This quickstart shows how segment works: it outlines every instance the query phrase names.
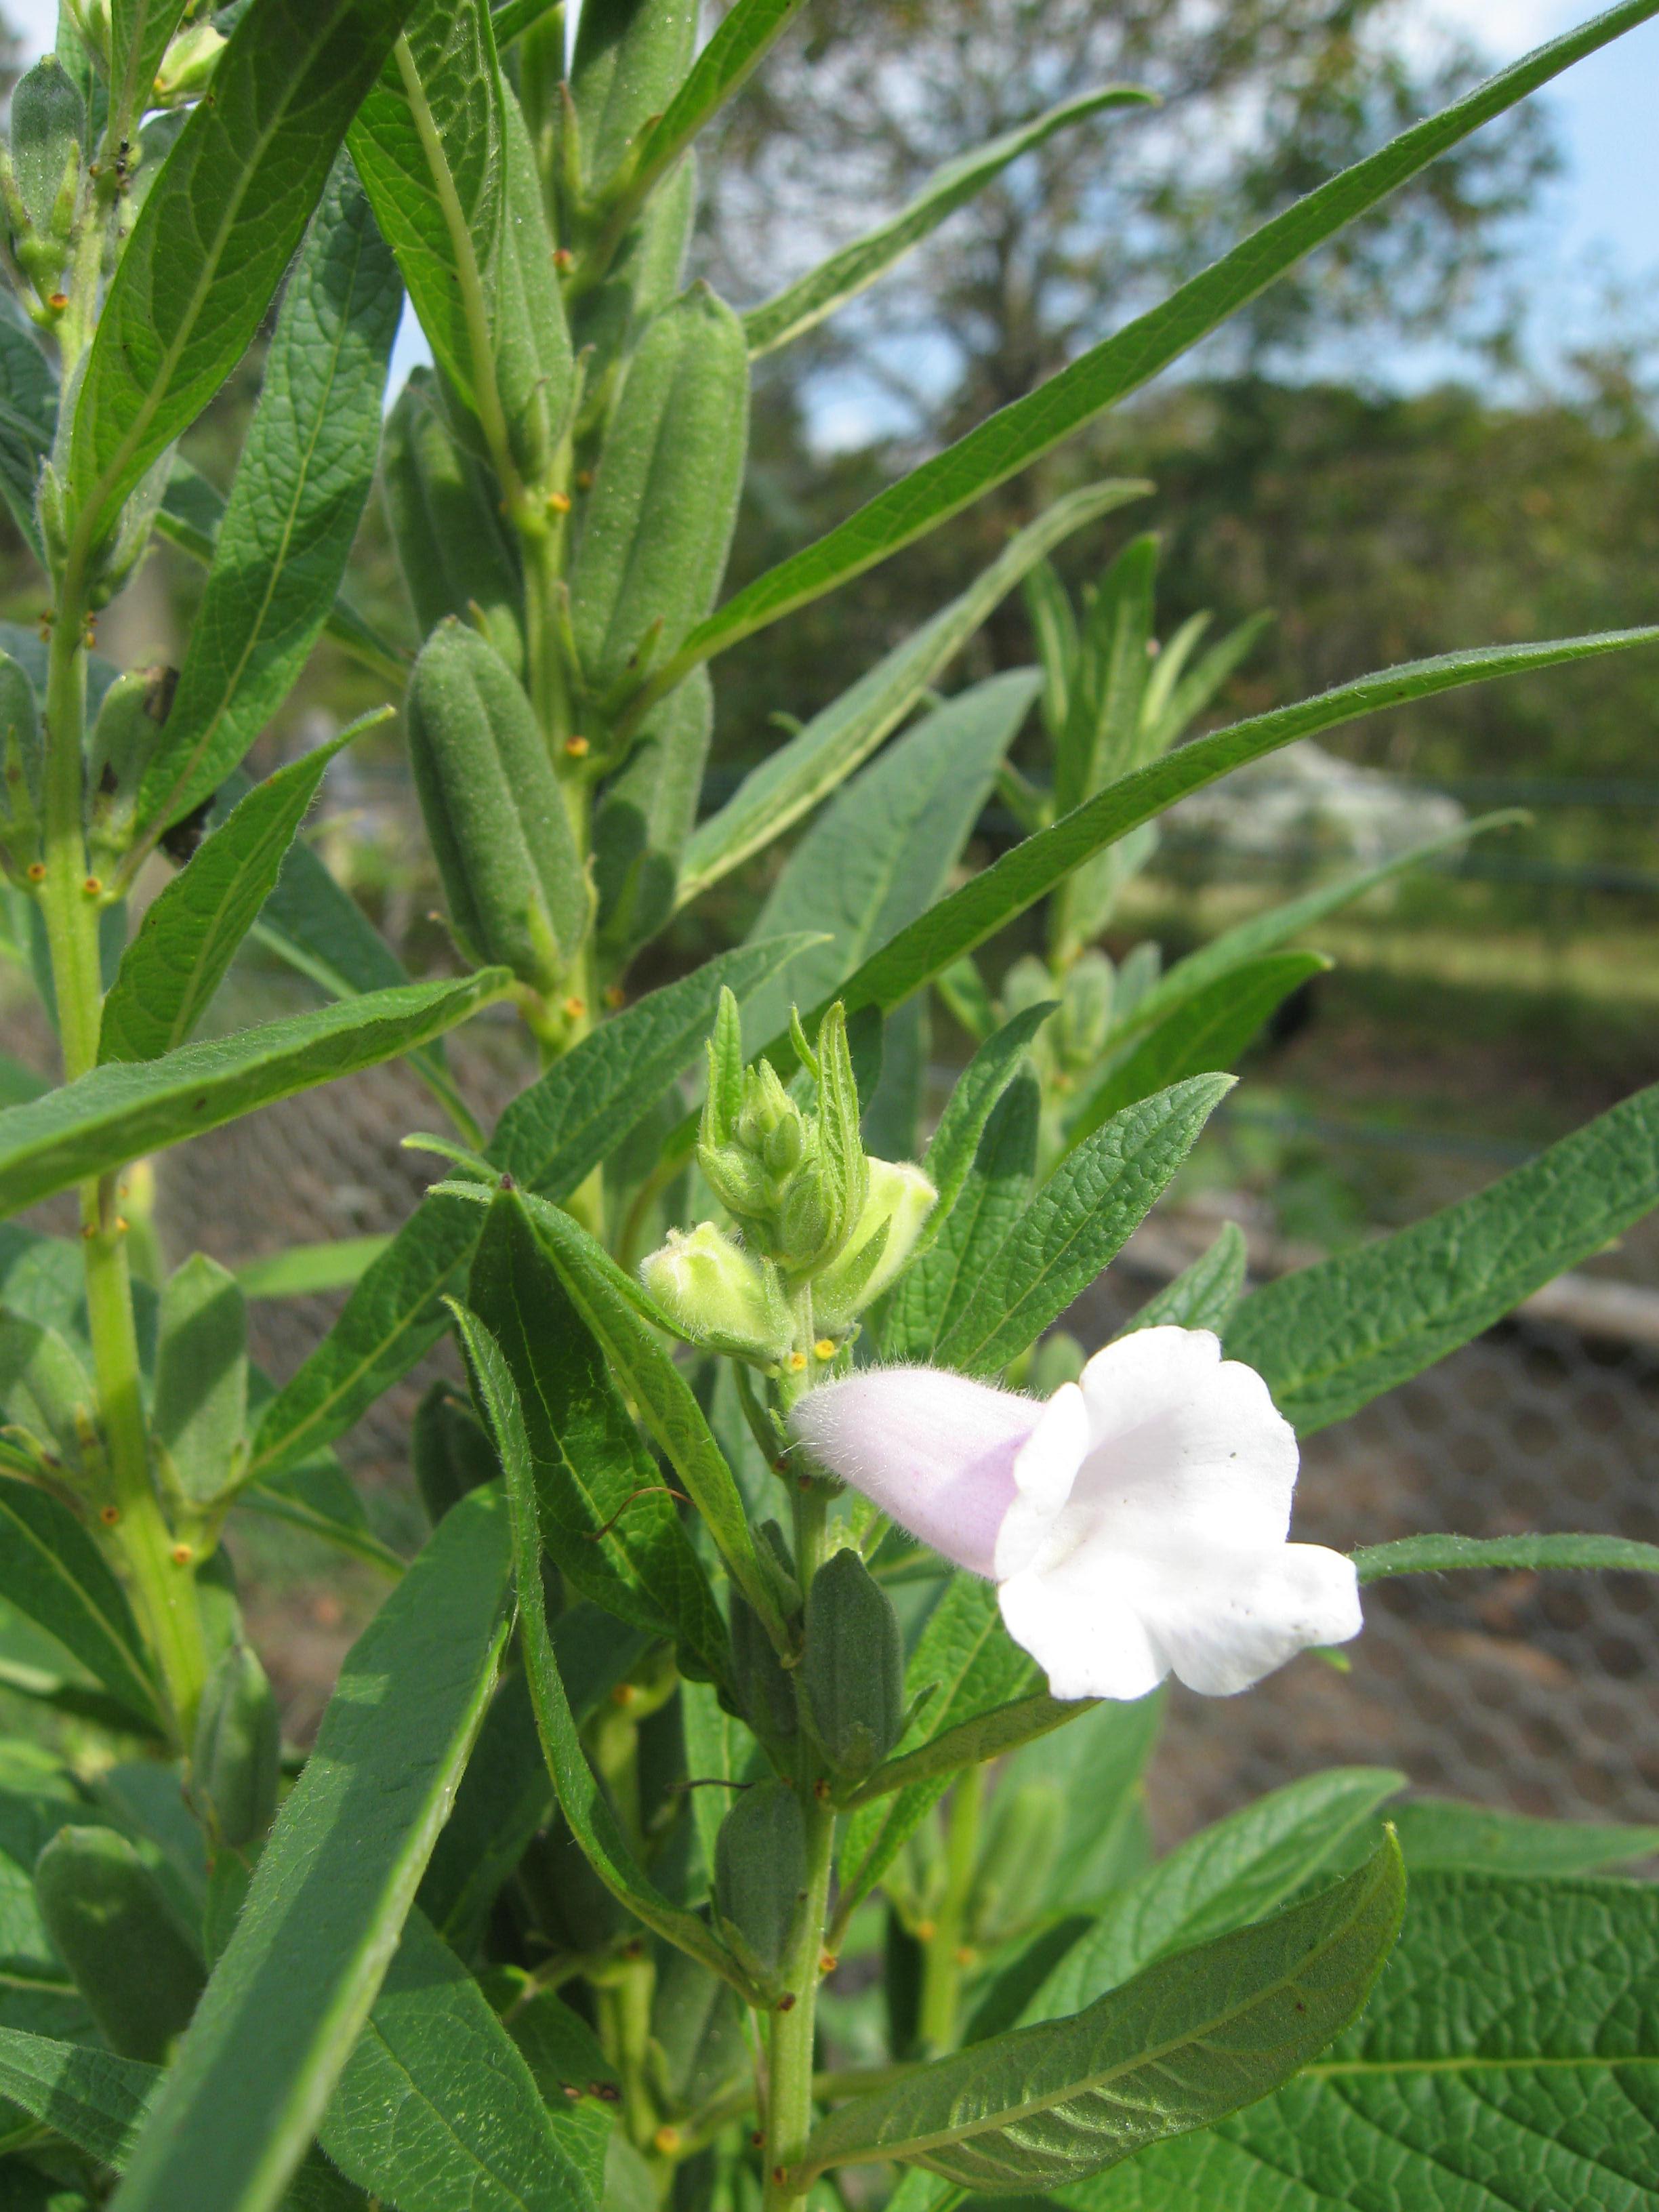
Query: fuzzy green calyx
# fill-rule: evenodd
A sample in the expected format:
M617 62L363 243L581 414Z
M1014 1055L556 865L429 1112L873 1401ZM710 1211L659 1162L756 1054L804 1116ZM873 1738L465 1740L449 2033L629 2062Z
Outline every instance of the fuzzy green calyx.
M712 1223L704 1222L687 1234L671 1228L666 1243L641 1263L641 1281L676 1329L687 1341L769 1367L787 1352L791 1339L791 1316L775 1265L769 1260L756 1260Z
M890 1287L910 1259L938 1200L938 1190L921 1169L910 1162L892 1163L872 1156L867 1161L868 1190L865 1206L842 1255L814 1283L814 1323L833 1334L843 1329Z
M799 1104L769 1062L744 1066L737 1003L728 991L723 996L708 1051L709 1079L697 1155L706 1179L757 1251L776 1264L787 1287L811 1280L843 1252L864 1212L869 1192L869 1168L859 1133L860 1109L842 1007L834 1006L823 1019L815 1050L799 1039L798 1050L817 1087L814 1109Z

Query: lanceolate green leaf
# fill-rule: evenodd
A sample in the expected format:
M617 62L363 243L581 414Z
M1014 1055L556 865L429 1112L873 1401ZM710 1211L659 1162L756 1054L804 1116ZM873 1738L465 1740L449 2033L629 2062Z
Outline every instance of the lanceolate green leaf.
M0 2027L0 2095L19 2106L104 2166L118 2170L125 2163L161 2076L159 2069L98 2050Z
M234 1271L245 1296L250 1299L307 1297L350 1286L387 1247L392 1239L386 1234L293 1246L244 1263Z
M795 823L853 773L899 724L1014 585L1063 539L1096 519L1151 489L1146 483L1107 482L1067 494L1012 538L1005 551L970 586L748 775L727 804L696 830L687 848L676 902L684 905Z
M39 561L45 561L35 504L35 494L40 466L51 450L58 417L57 380L20 308L8 292L0 300L0 495Z
M301 1091L394 1057L465 1019L506 986L506 970L484 969L471 976L405 987L287 1018L229 1036L184 1046L155 1060L106 1064L42 1099L0 1112L0 1213L9 1213L85 1178L106 1172L142 1152L161 1149Z
M1404 1775L1382 1769L1333 1768L1275 1790L1193 1836L1110 1899L1093 1926L1048 1977L1025 2012L1028 2021L1072 2013L1126 1982L1153 1960L1247 1924L1272 1911L1329 1868L1350 1838L1364 1829L1379 1806L1407 1785Z
M964 1767L994 1759L1051 1733L1092 1708L1089 1701L1060 1701L1042 1692L995 1708L932 1738L925 1744L883 1766L843 1802L860 1807L917 1784L946 1781Z
M501 1117L490 1146L490 1162L543 1196L562 1200L624 1137L698 1055L714 1019L721 987L729 985L741 1003L800 947L798 939L735 950L707 963L691 976L652 994L599 1028L518 1097ZM481 1212L464 1199L429 1198L362 1276L332 1329L269 1408L255 1439L253 1472L261 1476L294 1464L344 1431L374 1400L410 1369L448 1326L441 1298L454 1287L483 1226Z
M1535 1289L1602 1247L1659 1202L1659 1085L1624 1102L1484 1191L1388 1237L1263 1285L1243 1302L1227 1333L1228 1352L1263 1372L1283 1413L1304 1434L1346 1416L1382 1391L1420 1371L1499 1319Z
M371 2014L343 2070L319 2132L334 2164L364 2190L407 2212L593 2212L594 2198L553 2112L543 2103L526 2063L476 1981L418 1911L411 1913Z
M1027 397L1002 410L875 499L824 538L756 580L703 623L658 678L656 688L665 691L697 660L721 650L884 559L1054 448L1092 417L1150 380L1323 241L1342 229L1446 151L1579 59L1659 12L1659 0L1630 0L1538 50L1296 203L1161 304L1095 347Z
M504 1501L491 1490L472 1493L454 1508L347 1657L313 1753L261 1855L241 1916L183 2042L114 2203L132 2212L266 2212L300 2160L372 2005L487 1705L507 1626L508 1534Z
M842 2106L816 2129L791 2179L803 2180L833 2166L887 2157L921 2165L957 2184L988 2193L1036 2193L1117 2163L1152 2142L1205 2127L1278 2087L1325 2045L1359 2010L1398 1931L1404 1898L1403 1867L1391 1837L1364 1867L1329 1890L1268 1920L1155 1964L1079 2014L991 2039Z
M1359 2023L1277 2094L1194 2136L1152 2148L1127 2165L1066 2190L1060 2201L1077 2212L1189 2212L1196 2206L1312 2212L1552 2212L1568 2205L1651 2212L1659 2165L1659 2028L1650 1996L1659 1965L1659 1889L1650 1884L1602 1881L1519 1881L1491 1875L1413 1873L1405 1930Z
M939 1194L939 1202L916 1246L918 1256L932 1248L969 1178L991 1115L1020 1068L1027 1048L1055 1006L1047 1001L1021 1011L993 1034L979 1049L954 1086L927 1149L923 1164Z
M1041 1190L978 1277L965 1310L936 1346L939 1364L971 1374L994 1375L1035 1340L1100 1273L1154 1203L1232 1082L1227 1076L1201 1074L1123 1110L1070 1155Z
M167 46L184 15L187 0L114 0L110 11L110 152L137 137L137 125L150 106L154 82Z
M523 1207L543 1248L550 1256L574 1304L599 1343L615 1376L634 1401L642 1420L700 1515L734 1583L781 1644L785 1634L769 1584L759 1564L741 1495L688 1382L655 1333L639 1287L572 1217L544 1200L520 1196L511 1202Z
M640 1869L584 1753L551 1639L546 1614L532 1465L511 1373L495 1341L476 1317L455 1303L452 1307L480 1400L504 1468L512 1520L514 1563L526 1663L543 1747L565 1818L586 1856L605 1885L643 1922L744 1992L751 1995L745 1978L701 1918L669 1902Z
M1539 1819L1487 1807L1436 1798L1419 1798L1392 1808L1391 1814L1412 1878L1422 1872L1456 1870L1515 1876L1577 1875L1659 1854L1659 1826Z
M569 1585L626 1620L684 1644L690 1656L721 1680L729 1673L725 1627L705 1572L654 1462L607 1370L602 1352L540 1247L522 1206L504 1196L493 1205L469 1279L470 1308L488 1328L513 1373L532 1461L544 1545Z
M635 204L690 146L709 119L738 89L801 8L804 0L736 0L702 51L660 118L643 134L629 202Z
M319 198L347 125L400 31L411 0L260 0L243 18L216 69L213 99L199 102L149 192L118 267L90 352L76 407L69 462L79 558L104 538L125 495L207 403L252 338Z
M790 1004L817 1005L832 997L842 979L872 950L921 913L941 891L990 793L1000 765L1036 695L1036 673L1016 670L978 684L933 710L843 789L793 851L755 922L753 935L762 940L816 927L827 937L802 952L759 997L756 1018L763 1036L785 1024Z
M160 749L144 773L139 819L153 836L216 791L287 696L331 614L374 472L387 362L399 320L403 287L349 161L339 160L289 283L265 362L262 391L240 459Z
M887 1012L1055 887L1072 870L1193 791L1299 737L1313 735L1367 714L1488 678L1568 663L1659 640L1659 629L1650 628L1540 644L1495 647L1442 656L1364 678L1292 707L1255 716L1199 740L1118 783L1013 848L904 930L848 979L841 992L849 1013L872 1002Z
M277 880L283 860L333 755L356 733L355 729L289 764L249 793L148 908L104 1004L100 1039L100 1062L154 1060L185 1043L215 994L242 939Z
M96 1546L66 1506L33 1485L0 1475L0 1596L58 1641L148 1730L161 1727L161 1708L125 1594Z
M845 247L784 291L744 314L744 322L751 356L758 357L799 337L861 291L1013 161L1063 129L1106 108L1149 103L1152 96L1133 87L1111 86L1077 96L937 170L915 200L897 215Z
M1280 1004L1300 986L1333 964L1323 954L1288 950L1241 963L1206 988L1182 1000L1129 1048L1079 1109L1067 1132L1073 1144L1083 1140L1115 1112L1159 1089L1201 1070L1229 1068Z
M1492 1570L1537 1571L1548 1570L1659 1572L1659 1546L1626 1538L1584 1534L1545 1534L1477 1538L1451 1534L1432 1534L1406 1538L1362 1548L1352 1555L1362 1583L1404 1574Z
M1249 1255L1243 1234L1236 1223L1225 1221L1213 1244L1135 1313L1121 1334L1127 1334L1146 1328L1168 1324L1189 1328L1206 1328L1222 1334L1243 1293Z

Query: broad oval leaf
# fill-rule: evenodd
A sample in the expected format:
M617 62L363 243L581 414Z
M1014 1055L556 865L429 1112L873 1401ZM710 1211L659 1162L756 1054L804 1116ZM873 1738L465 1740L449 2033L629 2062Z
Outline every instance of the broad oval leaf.
M1158 1962L1076 2016L1013 2031L914 2072L896 2086L857 2098L818 2125L790 2180L799 2184L832 2166L886 2158L919 2165L958 2185L988 2194L1036 2193L1117 2163L1152 2142L1205 2127L1269 2093L1312 2058L1358 2014L1395 1938L1404 1904L1404 1868L1391 1835L1362 1868L1328 1890L1264 1922Z

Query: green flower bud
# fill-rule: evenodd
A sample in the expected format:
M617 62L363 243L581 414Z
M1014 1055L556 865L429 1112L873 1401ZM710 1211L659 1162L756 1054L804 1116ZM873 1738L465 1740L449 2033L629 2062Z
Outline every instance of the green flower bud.
M153 104L159 106L172 106L199 97L210 86L218 59L228 41L205 19L180 31L168 45L153 88Z
M774 1780L756 1784L743 1792L720 1826L715 1843L714 1892L716 1910L736 1948L765 1974L775 1972L784 1958L791 1929L807 1880L805 1825L799 1799L790 1785Z
M761 1164L736 1146L713 1148L699 1146L697 1158L704 1175L719 1200L746 1227L757 1229L771 1214L772 1188Z
M130 848L139 829L137 805L145 769L158 748L178 679L175 669L155 665L128 672L118 678L106 694L91 732L88 779L88 842L94 873L106 876Z
M17 185L30 222L36 233L46 232L67 173L79 174L88 120L81 92L55 52L47 54L20 79L13 93L11 108L11 154Z
M836 1773L846 1781L861 1781L880 1764L902 1730L904 1661L902 1634L893 1606L854 1550L836 1553L815 1577L808 1595L801 1676L814 1731Z
M1059 994L1060 1006L1053 1027L1057 1051L1062 1065L1077 1073L1091 1070L1103 1048L1111 1018L1115 980L1114 963L1103 952L1092 950L1083 954L1067 972Z
M38 857L43 794L44 744L34 691L23 669L9 655L0 653L0 851L21 876Z
M232 1643L210 1676L203 1694L194 1741L191 1778L193 1795L207 1811L214 1832L222 1843L239 1850L253 1844L264 1835L276 1811L280 1769L280 1720L274 1698L258 1659L245 1644Z
M787 1352L791 1339L791 1317L772 1263L755 1260L712 1223L704 1222L688 1234L671 1229L667 1243L641 1263L641 1280L676 1329L688 1341L770 1366Z
M813 1281L814 1318L830 1332L840 1330L890 1285L908 1262L938 1200L937 1189L919 1166L868 1158L868 1193L862 1212L842 1255Z
M1034 956L1025 956L1013 963L1004 976L1000 994L1005 1019L1045 1001L1053 1000L1055 994L1054 982L1046 963Z

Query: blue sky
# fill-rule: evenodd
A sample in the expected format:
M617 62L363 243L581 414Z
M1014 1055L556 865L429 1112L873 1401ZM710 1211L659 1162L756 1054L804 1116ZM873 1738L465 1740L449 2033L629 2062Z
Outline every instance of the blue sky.
M1602 273L1636 289L1659 272L1655 218L1659 213L1659 130L1654 118L1659 98L1659 26L1658 20L1628 35L1558 79L1547 94L1568 166L1526 236L1525 288L1533 302L1534 330L1545 339L1561 325L1564 302L1570 320L1583 312L1595 278ZM1469 31L1497 61L1508 60L1595 12L1595 0L1420 0L1423 20L1453 24ZM0 8L35 51L50 42L56 18L56 0L0 0ZM420 357L417 332L398 349L404 360Z

